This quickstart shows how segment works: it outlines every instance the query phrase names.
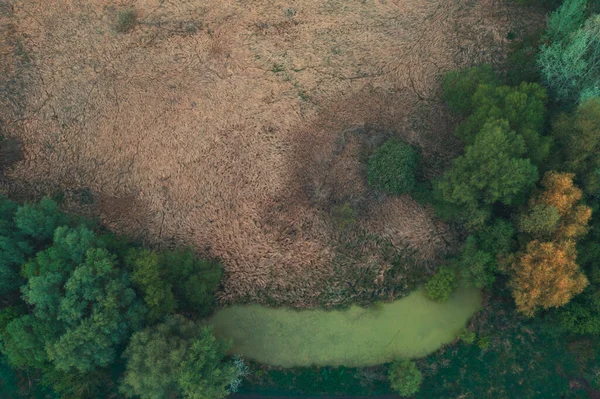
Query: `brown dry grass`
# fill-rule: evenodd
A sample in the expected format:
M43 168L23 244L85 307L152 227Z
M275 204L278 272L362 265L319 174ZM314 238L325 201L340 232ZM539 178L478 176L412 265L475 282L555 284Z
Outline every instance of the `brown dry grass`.
M376 265L373 284L385 284L388 268L378 252L378 245L365 244L358 261L337 263L341 239L328 218L332 203L348 200L360 210L359 230L393 244L396 249L413 248L421 259L433 260L453 241L447 227L434 220L430 212L408 198L380 198L366 188L360 159L386 134L395 134L420 147L431 165L445 162L458 150L445 109L437 101L440 76L448 70L480 62L501 62L510 21L523 21L528 17L496 0L241 0L18 0L13 0L14 23L32 62L22 126L15 130L25 146L25 159L11 170L12 179L34 181L38 190L89 188L98 193L97 212L109 226L153 243L186 244L223 259L227 272L221 295L223 303L245 299L303 306L340 303L331 287L349 287L366 258ZM126 35L114 30L119 9L134 7L138 25Z

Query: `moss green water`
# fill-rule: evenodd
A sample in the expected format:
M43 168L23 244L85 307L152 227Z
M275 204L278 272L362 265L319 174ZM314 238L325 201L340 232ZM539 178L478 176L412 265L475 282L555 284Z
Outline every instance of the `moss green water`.
M401 357L420 357L428 354L454 339L460 330L481 305L481 293L475 289L460 288L443 304L436 303L426 298L422 291L416 291L401 299L377 308L362 308L355 306L343 311L305 310L299 311L282 308L269 308L258 305L235 306L218 311L211 320L216 336L222 338L229 338L233 340L232 352L266 364L284 367L318 365L368 366L383 363Z

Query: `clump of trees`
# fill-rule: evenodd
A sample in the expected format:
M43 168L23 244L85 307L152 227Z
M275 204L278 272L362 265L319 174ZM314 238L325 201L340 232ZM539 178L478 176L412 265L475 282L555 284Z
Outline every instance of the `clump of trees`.
M586 233L587 224L591 216L591 208L577 203L582 199L582 191L573 184L574 174L548 172L542 181L543 191L537 196L532 198L528 208L518 221L522 231L532 238L516 256L516 260L512 267L512 280L511 284L518 310L531 317L538 308L558 307L567 303L574 296L582 292L588 284L587 278L576 263L576 238ZM539 212L547 218L539 217Z
M38 377L41 384L50 387L65 398L108 397L120 387L123 392L143 398L157 398L172 388L179 396L193 398L220 398L226 396L231 384L239 375L239 368L225 358L226 345L215 339L210 329L200 328L198 322L184 317L199 319L208 315L214 307L214 296L223 271L218 263L195 258L190 251L155 251L139 247L102 229L93 222L63 213L54 201L44 198L40 202L21 205L0 196L0 350L8 363L19 372ZM159 390L147 388L158 374ZM172 361L173 370L166 371L163 361ZM128 372L121 383L119 379L123 365ZM145 364L139 364L141 356Z
M444 261L447 265L425 285L426 295L443 301L451 290L447 270L456 270L461 283L485 289L488 299L481 314L469 326L478 333L462 334L462 343L418 363L426 376L426 382L416 397L565 397L575 393L568 381L575 375L598 375L598 358L594 352L600 343L600 216L591 214L600 208L600 23L600 3L575 0L515 0L520 4L543 5L558 9L549 16L546 32L527 39L527 46L515 47L522 52L508 59L508 66L519 68L518 58L528 61L527 71L508 71L503 75L512 85L505 85L491 67L485 65L448 73L443 82L444 98L449 108L461 118L454 134L464 143L464 153L455 159L451 168L431 183L433 190L421 197L432 202L439 216L453 223L465 239L461 252ZM585 341L578 341L572 334L585 335ZM585 348L573 350L572 346L582 342ZM539 82L520 82L525 77ZM599 380L591 378L592 387Z
M499 205L508 207L522 204L538 179L538 167L548 158L552 144L552 137L544 134L546 119L546 105L548 98L545 89L535 83L522 83L517 86L502 86L489 65L449 73L444 81L444 96L450 108L461 114L466 119L457 126L455 133L465 144L465 153L454 160L453 167L433 184L443 201L458 207L451 215L462 220L469 228L476 230L484 227L493 216L494 208Z
M503 120L488 121L478 134L472 145L466 147L464 155L457 158L453 166L438 182L438 187L446 201L460 206L464 209L468 224L474 227L483 226L490 217L492 212L492 206L499 202L505 205L511 205L521 199L533 186L538 178L537 168L530 160L524 157L526 150L524 139L511 130L507 121Z

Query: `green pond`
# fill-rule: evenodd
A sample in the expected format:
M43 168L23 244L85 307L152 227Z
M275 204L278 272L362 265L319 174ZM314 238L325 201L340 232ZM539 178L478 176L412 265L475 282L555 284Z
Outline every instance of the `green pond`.
M270 308L258 305L234 306L218 311L210 321L218 338L233 339L232 352L268 365L288 367L316 365L345 366L367 366L388 362L400 357L405 358L422 357L434 351L455 338L460 330L480 307L482 294L475 288L459 288L446 303L436 303L425 297L420 289L406 297L376 308L363 308L355 306L343 311L305 310L301 311L283 308Z

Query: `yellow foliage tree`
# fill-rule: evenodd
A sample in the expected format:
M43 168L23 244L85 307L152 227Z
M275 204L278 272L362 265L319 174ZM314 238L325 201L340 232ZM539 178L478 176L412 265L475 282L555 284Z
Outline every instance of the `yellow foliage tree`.
M575 241L569 240L554 242L541 242L536 239L527 244L526 250L517 260L514 266L512 283L513 293L518 310L528 316L532 316L538 308L559 307L566 304L574 296L582 292L588 284L587 278L580 270L576 262L576 256Z
M528 316L532 316L538 308L558 307L564 305L574 296L581 292L588 284L587 279L580 269L576 262L576 245L575 238L582 235L586 232L588 222L591 216L591 209L584 205L576 204L582 199L582 191L573 184L574 174L570 173L547 172L542 181L544 191L530 202L530 209L540 205L556 208L560 217L558 223L550 236L546 236L547 241L538 239L530 241L524 250L517 255L512 266L512 276L511 285L518 310Z
M533 201L536 203L542 203L546 205L555 207L561 216L564 216L570 212L576 202L577 203L582 197L582 191L573 184L574 174L570 173L561 173L550 171L545 174L541 183L545 190L538 198Z
M571 173L561 173L550 171L545 174L542 180L542 185L545 189L538 198L532 200L532 205L542 204L547 206L551 206L557 209L560 216L560 221L554 235L555 240L568 239L583 235L587 229L587 225L591 217L591 209L584 205L576 205L582 199L582 190L575 186L573 182L575 175Z

